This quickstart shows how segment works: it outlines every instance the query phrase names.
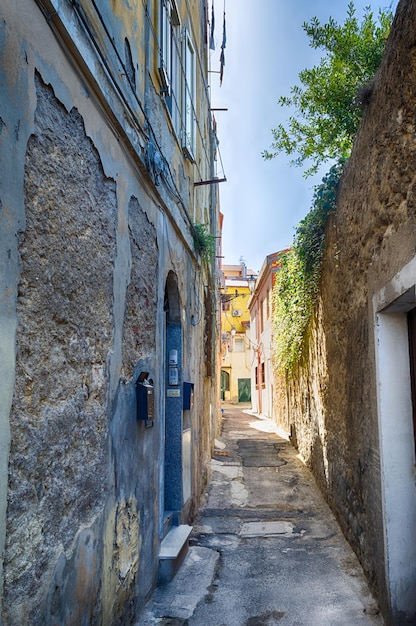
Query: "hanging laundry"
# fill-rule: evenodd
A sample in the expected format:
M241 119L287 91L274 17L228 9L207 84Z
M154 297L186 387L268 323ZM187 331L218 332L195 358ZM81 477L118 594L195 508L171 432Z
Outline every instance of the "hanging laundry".
M209 47L211 50L215 50L214 31L215 25L214 4L214 0L212 0L211 22L210 38L209 43Z
M220 85L222 84L223 76L223 72L225 64L225 52L224 52L226 45L226 19L225 12L224 10L223 25L223 37L221 46L220 63Z

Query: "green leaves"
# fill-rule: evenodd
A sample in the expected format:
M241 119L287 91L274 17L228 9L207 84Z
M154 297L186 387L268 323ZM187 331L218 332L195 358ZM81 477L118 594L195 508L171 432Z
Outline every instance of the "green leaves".
M293 248L281 258L282 265L273 292L273 304L274 316L273 320L275 341L275 360L279 369L291 372L295 363L299 360L303 349L305 331L313 309L309 277L305 270L302 262L295 250Z
M214 257L216 250L216 237L209 232L209 228L206 224L200 223L194 223L193 226L193 236L195 251L200 254L203 259L210 261Z
M380 11L376 21L368 6L365 10L361 24L356 18L354 4L349 2L346 21L340 25L331 17L323 26L315 16L309 23L304 23L303 27L310 40L310 47L324 50L324 54L318 66L302 70L299 74L300 85L292 86L289 96L281 96L277 104L294 112L285 124L280 124L272 130L273 142L270 149L263 151L263 158L270 160L282 152L292 157L290 164L303 167L307 161L312 165L304 172L305 177L315 173L323 162L349 154L362 116L362 109L357 101L358 92L372 80L381 62L382 55L393 17L391 12Z
M273 321L275 341L275 356L278 369L285 371L290 374L295 364L302 356L307 329L315 308L319 291L322 258L325 246L325 232L329 217L335 210L337 193L345 159L340 159L336 165L332 166L320 185L315 187L313 205L310 211L298 225L296 229L293 245L289 252L282 257L281 264L273 292Z

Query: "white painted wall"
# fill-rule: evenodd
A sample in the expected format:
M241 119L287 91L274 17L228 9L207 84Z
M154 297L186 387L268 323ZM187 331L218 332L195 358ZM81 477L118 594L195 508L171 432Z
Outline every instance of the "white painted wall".
M384 524L384 537L387 584L390 595L390 602L394 619L398 620L399 611L409 615L416 614L416 498L415 443L413 428L407 317L407 311L416 306L416 302L400 306L400 302L394 306L398 299L416 283L416 258L401 270L373 299L376 354L378 407Z

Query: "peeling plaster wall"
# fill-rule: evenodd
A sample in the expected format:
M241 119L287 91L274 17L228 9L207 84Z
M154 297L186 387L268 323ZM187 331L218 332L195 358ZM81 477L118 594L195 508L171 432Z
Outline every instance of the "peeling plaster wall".
M184 334L183 378L195 384L195 409L191 416L192 441L191 496L182 511L183 521L190 522L197 509L207 472L216 414L216 391L205 371L204 334L212 335L217 325L203 311L210 271L194 255L187 211L200 217L210 208L210 189L189 191L193 165L184 162L167 123L166 108L152 82L146 83L146 38L142 3L134 3L136 20L130 20L132 3L102 3L103 17L112 26L113 47L99 19L91 24L107 63L123 87L125 99L120 98L75 18L70 3L59 3L59 16L66 24L66 33L55 15L46 20L36 2L5 0L0 11L0 127L2 182L0 193L0 375L0 546L1 560L0 621L5 626L90 623L111 626L131 621L156 582L162 508L164 425L164 297L168 272L177 274ZM173 187L157 187L145 167L144 99L165 154L169 156L183 204L173 193ZM142 370L150 373L155 382L155 424L149 430L136 421L135 381ZM116 66L125 53L125 37L130 43L136 76L135 96ZM211 178L207 163L198 164L202 177ZM86 17L92 15L90 2L81 2ZM77 50L73 40L83 43Z
M116 203L114 182L105 178L96 153L85 134L82 122L76 111L67 114L54 97L52 90L37 80L36 92L37 98L33 132L27 146L24 187L26 210L26 228L19 238L21 276L18 289L17 314L18 319L16 384L10 421L12 434L9 471L8 526L5 559L8 565L5 578L4 597L12 615L21 611L21 623L28 617L34 622L39 620L27 613L22 598L26 595L33 601L42 590L44 574L39 564L55 560L56 550L70 549L74 527L87 524L103 511L107 472L107 433L106 396L107 361L112 337L112 278L115 253Z
M359 557L388 623L414 623L411 606L416 596L415 575L406 574L407 593L413 597L403 612L395 604L395 594L402 581L387 578L385 525L389 516L383 501L383 460L381 456L378 408L378 382L376 374L375 315L372 300L416 254L416 217L415 208L416 150L414 116L416 97L416 58L414 52L414 34L416 26L416 8L414 2L401 0L381 68L374 81L370 103L367 109L342 181L336 211L327 228L320 301L309 332L306 354L288 385L281 379L277 380L281 402L276 408L278 422L284 426L288 414L292 437L306 463L311 467L346 535ZM402 484L409 480L408 491L414 490L414 460L412 480L402 474ZM411 567L411 563L403 563L403 570Z

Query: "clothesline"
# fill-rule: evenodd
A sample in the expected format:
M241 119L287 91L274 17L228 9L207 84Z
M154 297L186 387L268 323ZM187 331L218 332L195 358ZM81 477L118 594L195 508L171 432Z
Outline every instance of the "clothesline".
M222 85L225 63L226 34L226 19L225 4L225 0L224 0L223 17L223 30L221 47L220 60L220 69L218 73L220 74L220 85ZM212 0L211 11L211 24L209 42L209 47L211 50L215 50L215 40L214 36L215 26L215 17L214 0Z

